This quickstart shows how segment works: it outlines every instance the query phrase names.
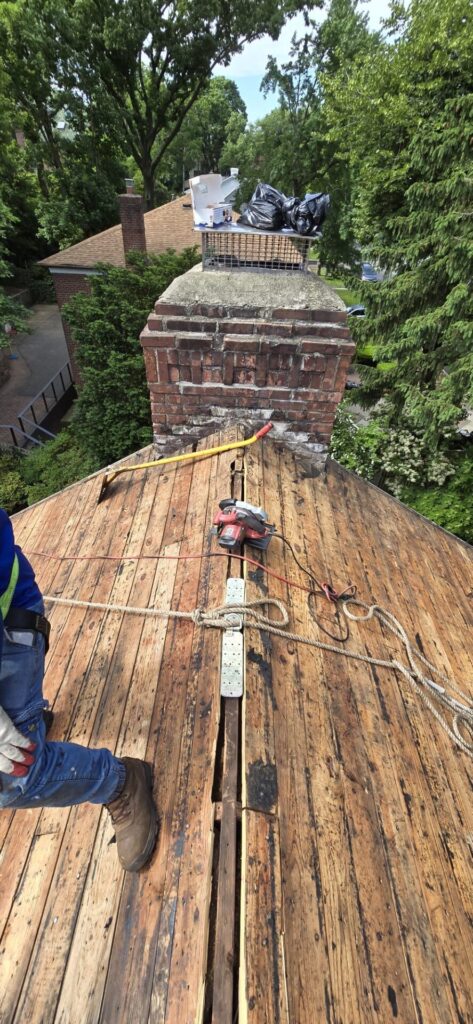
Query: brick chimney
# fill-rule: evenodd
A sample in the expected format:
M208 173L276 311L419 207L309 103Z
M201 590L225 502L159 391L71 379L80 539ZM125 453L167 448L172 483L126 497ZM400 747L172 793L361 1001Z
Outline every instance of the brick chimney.
M210 272L196 268L174 281L158 301L141 336L150 395L155 443L164 451L178 447L233 419L254 419L259 425L270 418L275 423L275 434L283 434L287 442L308 444L316 453L327 451L336 410L343 395L348 369L355 349L347 325L346 309L336 292L314 274L288 273Z
M142 196L135 194L133 179L125 179L126 193L119 196L119 208L125 257L127 263L127 253L131 251L146 252L146 242L144 218L144 209Z

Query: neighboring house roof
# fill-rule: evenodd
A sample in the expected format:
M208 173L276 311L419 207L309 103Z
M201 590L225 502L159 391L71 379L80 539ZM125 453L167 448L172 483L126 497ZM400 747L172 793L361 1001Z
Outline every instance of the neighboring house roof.
M147 249L148 253L160 253L171 247L179 252L188 247L200 245L200 237L193 229L193 219L189 196L183 196L145 213L144 218ZM121 223L82 241L40 261L41 265L52 268L66 267L70 268L91 269L99 262L105 262L114 266L125 267L125 259Z
M473 1019L471 883L473 820L469 758L455 747L400 675L265 632L246 631L241 752L231 745L236 703L225 706L225 729L219 733L221 632L188 622L48 605L53 628L44 689L56 712L52 735L151 760L161 825L157 852L141 876L124 878L117 861L109 817L94 806L9 813L0 816L2 846L2 1020L123 1022L159 1020L179 1024L211 1017L212 979L227 971L230 995L216 1021L231 1024L233 991L239 1004L238 1020L258 1024L312 1024L316 1020L441 1022ZM180 610L211 609L223 603L227 573L240 576L242 562L226 558L184 558L220 550L210 528L219 499L233 494L264 508L295 549L299 561L338 589L355 582L361 600L379 603L395 614L423 653L467 690L472 675L465 630L471 618L472 549L335 463L322 468L310 455L302 458L268 439L243 451L118 477L97 507L102 472L14 516L16 537L32 560L44 593L104 603ZM333 643L318 626L339 632L331 605L246 564L247 600L272 595L286 602L292 631ZM394 638L370 621L352 625L347 649L379 658L405 658ZM306 588L309 580L277 537L259 559L276 573ZM242 763L240 846L234 846L235 810L221 781L222 765L235 765ZM236 908L240 941L235 950L218 946L219 926L231 922ZM199 443L201 448L236 438L235 429ZM242 860L233 876L231 850Z

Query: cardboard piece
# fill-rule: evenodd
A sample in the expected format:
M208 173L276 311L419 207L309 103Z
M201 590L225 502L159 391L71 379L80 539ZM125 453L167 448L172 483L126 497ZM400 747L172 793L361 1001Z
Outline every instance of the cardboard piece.
M194 221L195 226L217 227L232 222L232 200L239 186L238 178L233 174L224 178L219 174L209 174L195 176L189 180Z

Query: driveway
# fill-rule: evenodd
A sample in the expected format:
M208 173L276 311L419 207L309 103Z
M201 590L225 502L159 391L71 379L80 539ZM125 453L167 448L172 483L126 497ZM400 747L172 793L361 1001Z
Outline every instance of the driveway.
M11 371L9 380L0 388L0 423L18 425L17 415L68 361L68 353L58 306L54 304L33 305L30 323L31 334L19 334L12 339L12 355L19 357L8 362ZM11 443L11 435L0 428L0 441Z

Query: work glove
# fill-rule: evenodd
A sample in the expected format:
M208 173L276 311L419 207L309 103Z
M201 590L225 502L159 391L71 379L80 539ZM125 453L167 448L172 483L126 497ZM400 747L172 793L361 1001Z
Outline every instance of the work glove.
M19 732L3 708L0 705L0 773L16 776L25 776L34 760L32 752L35 748L36 744Z

